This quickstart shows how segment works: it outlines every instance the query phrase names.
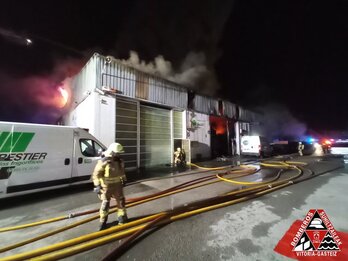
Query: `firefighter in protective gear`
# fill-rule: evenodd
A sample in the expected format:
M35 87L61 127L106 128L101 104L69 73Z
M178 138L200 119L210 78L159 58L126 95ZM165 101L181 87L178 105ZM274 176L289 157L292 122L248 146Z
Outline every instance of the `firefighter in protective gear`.
M95 188L94 190L102 201L100 209L100 230L105 230L108 217L111 197L116 200L118 210L117 212L118 220L118 224L122 224L127 222L127 217L125 205L125 199L123 191L123 187L126 180L125 172L124 163L119 154L124 152L122 144L117 143L112 143L109 147L103 154L104 157L98 161L93 173L92 177Z
M300 156L303 156L304 144L301 142L299 142L298 145L298 152Z
M178 147L176 151L174 153L174 163L176 166L183 167L186 165L186 156L184 151L179 147Z

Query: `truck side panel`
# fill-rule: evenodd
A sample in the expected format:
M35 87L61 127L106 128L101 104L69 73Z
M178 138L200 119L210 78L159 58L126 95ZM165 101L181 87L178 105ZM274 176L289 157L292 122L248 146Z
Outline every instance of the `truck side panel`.
M71 181L72 171L73 137L73 128L66 128L25 124L18 124L0 123L0 197L4 197L8 194L20 193L26 191L67 184Z
M242 136L241 141L241 154L244 155L259 155L260 147L260 140L259 136Z

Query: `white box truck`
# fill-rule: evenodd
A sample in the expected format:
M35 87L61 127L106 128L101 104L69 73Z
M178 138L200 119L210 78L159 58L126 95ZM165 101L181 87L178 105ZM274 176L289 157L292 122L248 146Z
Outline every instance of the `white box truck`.
M91 174L102 151L106 149L104 145L84 129L75 127L21 123L5 122L0 122L0 198L2 198L55 188L67 186L80 183L90 182Z

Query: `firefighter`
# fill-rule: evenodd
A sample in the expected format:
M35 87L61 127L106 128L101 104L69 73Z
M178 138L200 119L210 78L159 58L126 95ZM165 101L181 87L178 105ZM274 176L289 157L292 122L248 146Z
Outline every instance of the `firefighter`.
M299 142L298 145L298 152L300 156L303 156L304 144L301 142Z
M176 151L174 153L174 163L177 167L178 166L182 167L186 165L186 160L185 162L186 157L185 153L179 146Z
M100 225L99 230L105 229L108 217L111 197L116 200L118 210L117 213L118 220L118 224L122 224L127 222L127 217L125 205L125 199L123 191L123 187L126 181L125 170L123 161L120 157L120 153L124 152L123 146L118 143L112 143L104 153L102 159L98 161L93 173L92 177L95 188L94 187L94 192L98 193L99 197L102 201L100 209Z
M327 140L323 140L325 141L322 141L322 146L323 154L325 154L329 153L329 150L331 146L331 141Z

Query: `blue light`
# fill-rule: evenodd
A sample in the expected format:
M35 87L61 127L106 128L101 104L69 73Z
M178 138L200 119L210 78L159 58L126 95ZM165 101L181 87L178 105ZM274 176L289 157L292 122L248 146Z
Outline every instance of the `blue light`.
M307 142L311 144L315 142L316 141L317 141L315 138L311 137L307 137L306 139L306 143Z

